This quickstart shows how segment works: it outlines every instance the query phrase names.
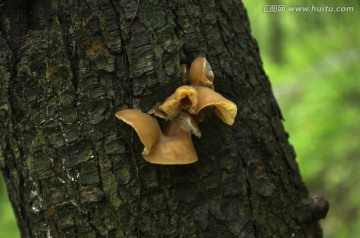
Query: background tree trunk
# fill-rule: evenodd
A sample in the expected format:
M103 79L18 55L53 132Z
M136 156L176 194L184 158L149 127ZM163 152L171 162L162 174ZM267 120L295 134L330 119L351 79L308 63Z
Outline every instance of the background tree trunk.
M31 237L235 237L321 237L321 232L308 199L308 193L301 180L295 160L295 154L281 123L281 115L262 67L257 44L250 34L248 18L241 2L228 0L175 1L95 0L80 1L66 0L17 1L5 1L1 8L0 61L0 103L1 137L0 164L22 236ZM124 108L140 108L146 112L157 102L166 99L180 84L180 62L189 64L199 55L205 55L212 66L215 76L215 89L238 105L238 115L232 128L216 118L201 123L202 139L193 139L199 158L196 164L181 166L163 166L146 163L141 156L142 146L138 138L129 126L115 119L114 113Z

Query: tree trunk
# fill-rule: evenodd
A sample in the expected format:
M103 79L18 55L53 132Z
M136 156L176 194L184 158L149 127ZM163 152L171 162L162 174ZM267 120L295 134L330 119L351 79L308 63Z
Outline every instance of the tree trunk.
M281 115L262 66L257 44L250 34L248 18L241 2L226 0L177 1L95 0L79 1L61 0L8 1L1 6L0 108L1 132L0 164L22 237L270 237L322 237L312 201L300 177L293 149L281 122ZM147 112L157 101L162 101L180 85L180 63L190 64L199 55L205 55L212 66L215 76L215 90L238 105L238 113L235 124L230 127L215 117L201 123L202 139L192 138L200 160L194 164L178 166L149 165L141 156L142 144L132 128L113 117L115 112L124 108L140 108Z

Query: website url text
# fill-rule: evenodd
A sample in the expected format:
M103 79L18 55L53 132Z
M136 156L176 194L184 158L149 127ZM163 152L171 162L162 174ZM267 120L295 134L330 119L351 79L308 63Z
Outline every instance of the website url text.
M263 5L262 8L262 12L272 13L283 12L334 12L341 12L339 13L348 12L354 12L354 7L349 6L337 7L324 5L320 6L314 6L316 5L308 6L297 6L277 5Z

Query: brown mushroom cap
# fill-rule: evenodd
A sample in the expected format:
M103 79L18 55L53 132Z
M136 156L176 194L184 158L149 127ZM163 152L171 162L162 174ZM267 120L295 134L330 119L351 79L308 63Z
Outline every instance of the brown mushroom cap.
M163 111L166 115L168 119L174 118L176 116L184 109L192 114L198 114L203 109L211 106L215 107L215 113L221 120L227 124L232 125L236 116L237 112L237 108L236 104L225 98L220 94L209 88L203 86L195 85L186 85L178 88L170 97L165 100L163 104L159 106L160 111Z
M206 59L205 57L197 57L193 62L190 68L188 77L190 83L195 85L199 85L210 88L214 90L213 82L214 80L214 75L210 65Z
M129 125L132 126L138 135L145 148L142 154L145 160L151 163L167 165L174 164L189 164L197 161L196 151L192 142L190 132L182 128L183 121L178 118L168 122L164 129L164 134L162 132L156 119L148 114L142 112L134 109L127 109L120 111L115 114L118 119L123 121Z
M150 154L142 156L149 162L156 164L170 165L181 164L190 164L195 162L198 160L195 148L191 139L191 134L183 129L181 120L177 119L169 122L164 128L164 135L160 137L158 143L155 144Z
M233 125L237 112L237 108L236 104L229 100L225 98L220 94L209 88L201 86L193 85L192 85L196 90L197 91L198 101L197 107L195 111L191 114L197 114L203 109L206 107L213 106L215 107L215 112L218 117L225 123L229 125Z
M161 130L157 121L154 117L135 109L126 109L116 113L115 116L120 120L131 126L135 130L141 141L144 146L143 155L151 153L152 148L162 134Z
M167 115L167 117L171 119L180 113L182 108L183 108L191 113L195 111L198 102L196 89L194 87L187 85L185 85L178 88L177 89L171 96L167 98L159 108L162 111ZM187 98L189 100L184 100Z
M152 109L147 112L148 114L153 115L160 118L165 119L167 119L167 115L162 111L159 108L159 106L162 104L159 102L157 103L156 103Z

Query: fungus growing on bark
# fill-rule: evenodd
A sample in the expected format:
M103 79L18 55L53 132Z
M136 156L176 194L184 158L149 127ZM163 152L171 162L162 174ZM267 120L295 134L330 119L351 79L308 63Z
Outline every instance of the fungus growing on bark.
M190 131L197 132L198 128L195 122L189 118L190 115L181 115L176 119L168 122L164 127L162 132L156 119L148 114L142 112L135 109L126 109L116 113L116 117L132 127L138 135L144 147L142 154L145 160L151 163L167 165L172 164L189 164L197 161L197 154L191 139Z
M220 94L209 88L203 86L193 85L186 85L178 88L170 97L165 100L163 104L158 107L160 112L162 111L166 114L166 118L170 119L176 116L183 110L195 115L199 114L201 110L207 107L213 107L215 113L221 120L227 124L232 125L236 116L237 112L237 108L236 104L225 98ZM158 112L152 114L160 114ZM163 115L158 117L162 117Z
M186 109L184 110L191 112L189 113L193 113L198 102L197 92L195 88L189 85L183 85L185 86L180 86L173 94L164 101L162 105L159 106L159 109L164 112L167 116L168 118L172 118L178 114L180 113L181 109Z
M173 120L168 122L164 127L161 135L158 141L154 146L150 154L142 156L147 160L152 163L167 165L176 164L190 164L196 162L198 159L196 151L191 138L191 132L200 133L195 122L190 119L188 114L183 114Z
M200 138L202 133L198 127L197 122L205 113L201 110L208 109L207 112L212 111L225 123L229 125L233 125L237 112L237 108L236 104L223 97L222 95L214 91L213 81L214 76L210 65L204 57L199 57L194 60L191 66L187 82L186 79L186 65L181 64L181 79L183 84L190 83L190 85L185 85L181 86L162 103L157 103L147 114L134 109L128 109L117 112L116 117L134 128L144 146L142 154L145 160L151 163L160 164L189 164L197 161L196 151L191 139L191 133ZM158 122L155 117L165 119L167 122L160 127Z
M193 85L197 92L198 99L198 103L196 109L192 114L199 114L200 111L207 107L214 107L214 111L217 116L225 123L229 125L233 125L237 112L237 108L236 104L229 100L225 98L220 94L214 91L209 88L200 86Z
M213 82L214 80L214 75L210 65L206 59L205 57L197 57L193 62L190 68L188 78L190 84L205 86L214 90Z
M155 104L152 109L147 112L148 114L153 115L160 118L165 119L167 119L167 117L165 113L159 109L159 106L162 104L159 102Z
M126 109L116 113L115 116L120 120L131 126L136 132L141 141L144 146L143 155L146 155L150 153L153 146L158 140L161 133L161 130L157 121L154 117L135 109Z

